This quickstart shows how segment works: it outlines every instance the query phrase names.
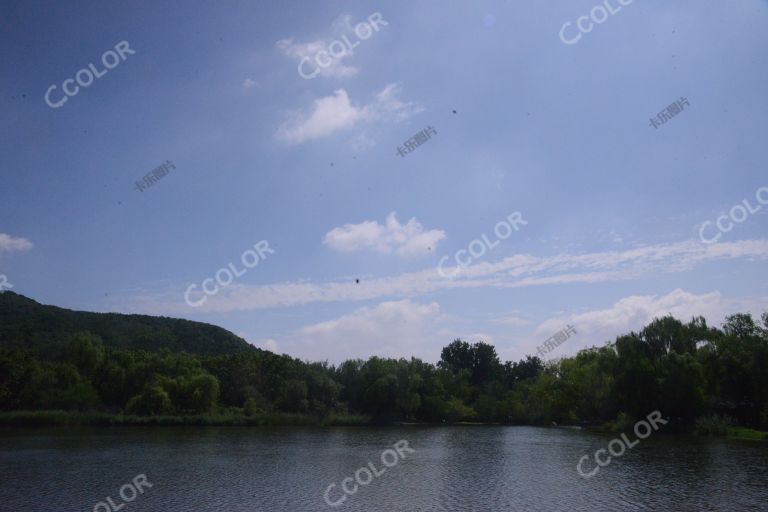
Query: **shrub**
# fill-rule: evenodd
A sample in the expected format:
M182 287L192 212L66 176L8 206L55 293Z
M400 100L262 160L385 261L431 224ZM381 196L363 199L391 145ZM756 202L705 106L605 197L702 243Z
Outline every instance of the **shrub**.
M710 436L724 436L728 434L728 430L733 426L733 420L730 416L713 414L708 416L703 416L696 419L695 424L694 431L697 435Z

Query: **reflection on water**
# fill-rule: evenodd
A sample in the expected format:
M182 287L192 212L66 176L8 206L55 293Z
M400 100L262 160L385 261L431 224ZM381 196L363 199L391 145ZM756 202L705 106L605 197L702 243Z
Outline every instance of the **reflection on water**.
M612 437L575 430L492 426L486 427L417 427L308 429L202 428L154 428L0 430L0 511L92 511L95 504L110 496L119 507L118 488L143 472L154 486L123 507L122 512L305 511L340 510L363 511L593 511L642 510L686 512L768 510L768 448L767 444L657 436L643 441L590 479L580 477L575 469L580 457L605 446ZM324 503L323 494L331 483L338 483L371 461L380 461L381 453L403 438L415 451L349 497L342 505L333 508Z

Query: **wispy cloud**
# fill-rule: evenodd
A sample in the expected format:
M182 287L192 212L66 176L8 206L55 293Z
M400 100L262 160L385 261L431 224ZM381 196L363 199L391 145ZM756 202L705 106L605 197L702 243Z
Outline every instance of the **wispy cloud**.
M284 282L267 285L232 284L198 309L207 312L222 312L298 306L315 302L360 301L388 298L411 298L439 290L492 287L522 287L580 283L590 283L637 279L646 275L664 272L682 272L708 261L743 259L748 260L763 260L768 258L768 240L761 239L706 245L693 240L668 244L661 244L623 251L596 252L578 255L566 254L547 257L540 257L524 254L514 255L495 262L484 262L464 267L455 279L444 279L435 267L394 276L368 279L360 283L341 281L318 283L308 281ZM132 312L189 312L182 299L184 285L176 289L150 295L128 297L121 301L121 309ZM444 267L445 276L453 274L453 270Z
M354 30L349 13L340 16L332 23L330 37L326 39L319 39L308 42L299 42L291 38L278 40L275 47L286 56L299 62L305 58L313 60L319 51L328 49L329 44L334 40L347 36L354 39ZM343 62L355 54L350 48L330 60L327 67L314 66L318 75L340 79L351 77L358 73L358 68Z
M532 322L523 316L515 312L512 313L496 318L492 320L492 323L503 325L512 326L518 327L527 325Z
M367 250L384 253L395 253L402 256L422 256L433 254L439 241L445 238L445 232L437 229L425 231L423 227L415 218L411 218L406 224L401 224L396 217L396 213L392 212L387 217L384 224L380 224L376 221L364 221L358 224L347 224L333 229L326 234L323 241L328 247L341 252L352 252Z
M292 38L278 41L275 46L285 55L300 61L305 58L314 59L318 52L322 50L326 50L330 41L322 40L318 40L306 43L295 42ZM353 76L359 71L356 67L344 64L344 60L352 56L352 52L347 52L329 60L329 65L325 67L316 66L317 74L324 76L339 78L345 78Z

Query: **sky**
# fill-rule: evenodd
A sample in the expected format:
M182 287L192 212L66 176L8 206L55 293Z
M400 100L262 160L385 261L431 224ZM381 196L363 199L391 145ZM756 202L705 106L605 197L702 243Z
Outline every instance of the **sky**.
M0 104L0 288L69 309L171 316L220 325L259 347L306 360L340 361L373 356L439 359L441 348L457 338L492 343L503 360L520 360L568 325L576 332L545 357L567 357L670 314L684 321L701 314L716 327L733 312L768 312L768 50L768 0L629 0L476 1L150 2L5 0L0 6Z

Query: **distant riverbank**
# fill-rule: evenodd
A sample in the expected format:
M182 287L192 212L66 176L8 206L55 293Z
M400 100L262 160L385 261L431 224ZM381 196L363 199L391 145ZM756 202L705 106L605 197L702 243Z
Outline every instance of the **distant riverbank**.
M370 417L361 415L331 415L321 419L307 415L284 413L274 413L248 416L241 414L221 414L166 416L140 416L119 414L76 412L53 410L51 411L17 411L0 413L0 426L104 426L256 426L314 426L318 427L339 426L382 426L373 421ZM732 427L717 437L756 441L768 441L768 432L741 427ZM391 426L504 426L500 423L466 422L442 423L409 422L394 422ZM557 428L582 429L601 432L622 432L617 424L607 424L600 426L583 427L572 425L552 425Z
M285 413L276 413L247 416L242 414L226 414L143 416L118 414L77 412L53 410L54 411L17 411L0 413L0 425L11 426L205 426L356 426L372 424L369 417L357 415L333 415L320 419L308 415Z

